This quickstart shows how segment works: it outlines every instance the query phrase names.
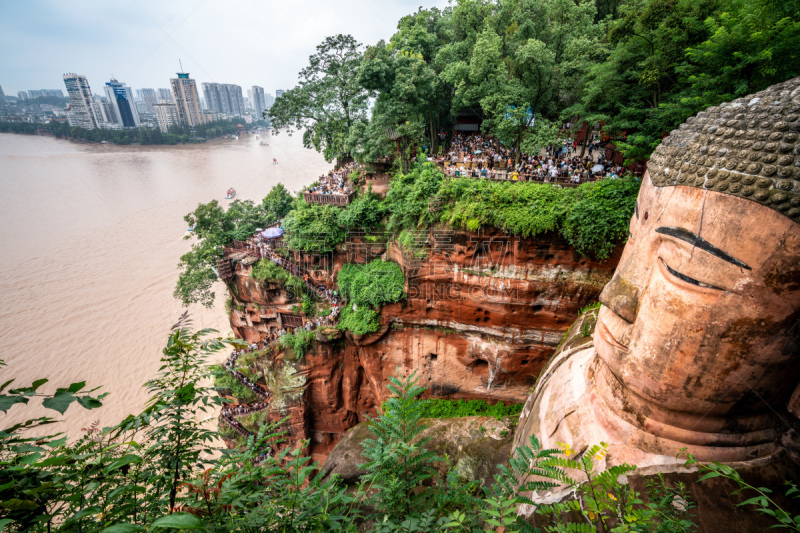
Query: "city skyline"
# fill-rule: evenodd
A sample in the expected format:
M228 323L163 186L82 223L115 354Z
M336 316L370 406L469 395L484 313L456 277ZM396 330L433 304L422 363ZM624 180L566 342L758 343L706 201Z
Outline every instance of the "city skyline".
M278 88L289 89L297 84L297 75L325 36L348 32L365 45L392 36L398 19L419 7L447 7L447 0L385 0L381 1L347 0L333 4L320 0L301 0L293 3L244 1L235 9L220 0L180 0L162 4L153 0L105 5L86 0L65 4L49 0L34 2L4 4L0 24L0 46L15 52L0 56L0 82L6 95L16 95L19 91L60 87L63 72L78 72L97 83L115 78L133 88L155 88L168 86L168 80L179 70L178 61L200 83L235 83L243 87L261 86L272 95ZM317 15L312 19L305 17L309 12ZM231 28L229 33L222 33L221 28Z

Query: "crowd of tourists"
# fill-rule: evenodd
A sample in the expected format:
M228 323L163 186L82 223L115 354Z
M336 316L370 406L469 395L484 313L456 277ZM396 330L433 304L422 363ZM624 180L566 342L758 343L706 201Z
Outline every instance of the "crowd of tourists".
M238 352L235 351L228 360L224 364L226 370L231 373L234 377L236 379L251 390L255 394L264 400L269 400L269 392L254 382L240 371L236 367L236 361L241 353L244 353L240 351Z
M302 279L309 291L315 294L319 297L328 301L335 305L338 304L338 298L335 291L330 289L324 285L315 285L312 279L306 271L291 260L276 253L273 249L274 240L262 236L261 233L257 233L246 241L248 248L257 254L260 259L268 259L293 275Z
M310 187L307 192L317 194L330 194L347 195L352 192L348 183L348 174L357 167L357 163L351 163L341 167L337 170L330 170L327 174L320 176L317 181L317 185Z
M237 417L246 415L255 412L264 410L269 407L269 402L262 401L260 402L255 402L248 404L226 404L222 409L222 413L231 417Z
M493 138L479 134L465 134L459 131L453 138L450 152L439 159L447 175L492 179L503 179L515 181L530 181L572 183L578 183L603 178L611 178L620 176L623 169L609 164L603 159L598 140L592 138L582 158L580 154L582 147L575 141L564 139L561 143L549 147L538 154L521 154L517 162L513 153Z

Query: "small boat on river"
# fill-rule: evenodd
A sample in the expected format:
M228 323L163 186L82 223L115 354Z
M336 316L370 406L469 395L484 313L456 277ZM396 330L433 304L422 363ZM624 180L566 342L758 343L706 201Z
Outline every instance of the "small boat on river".
M235 189L233 188L229 188L231 189L228 189L225 199L229 200L235 197L236 195L237 194Z

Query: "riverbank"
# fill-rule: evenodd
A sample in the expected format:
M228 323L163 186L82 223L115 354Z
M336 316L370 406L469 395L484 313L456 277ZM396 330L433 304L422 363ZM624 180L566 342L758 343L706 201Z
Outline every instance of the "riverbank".
M216 121L191 128L175 126L171 128L169 133L162 133L158 128L144 128L120 130L100 129L89 130L78 127L72 127L63 122L42 124L0 121L0 133L12 133L30 135L48 135L58 139L63 139L86 144L144 145L162 145L195 144L228 137L238 136L242 128L247 132L262 128L269 128L268 122L261 120L248 124L234 119Z

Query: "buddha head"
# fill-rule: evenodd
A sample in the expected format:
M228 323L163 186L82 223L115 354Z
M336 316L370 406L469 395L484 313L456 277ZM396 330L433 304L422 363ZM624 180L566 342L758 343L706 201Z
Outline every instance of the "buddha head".
M600 295L601 306L594 338L597 354L596 387L611 411L652 435L695 446L738 447L748 452L742 459L768 454L800 376L800 78L796 78L754 95L703 111L674 131L657 148L645 173L630 227L630 236L615 275Z

